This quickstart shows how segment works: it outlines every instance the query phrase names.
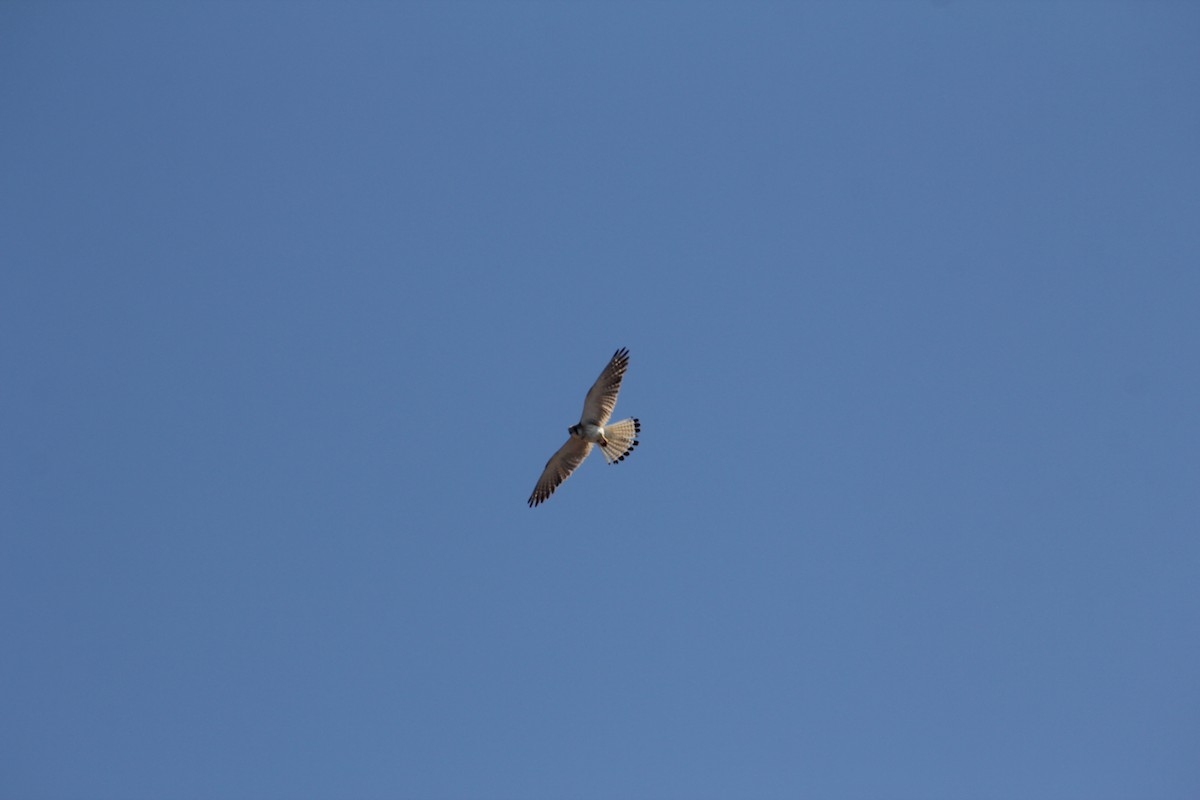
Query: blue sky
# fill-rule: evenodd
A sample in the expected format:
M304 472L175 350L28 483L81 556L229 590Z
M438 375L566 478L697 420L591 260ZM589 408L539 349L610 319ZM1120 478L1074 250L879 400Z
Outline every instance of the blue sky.
M1200 9L1187 3L7 3L0 7L0 369L0 795L17 798L1196 798L1200 787L1200 104ZM618 467L593 456L540 508L525 501L606 360L622 345L633 354L616 413L642 419L641 447Z

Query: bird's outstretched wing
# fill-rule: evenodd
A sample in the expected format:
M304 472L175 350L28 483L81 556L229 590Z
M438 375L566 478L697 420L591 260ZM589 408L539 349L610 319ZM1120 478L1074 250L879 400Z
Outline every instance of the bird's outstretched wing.
M611 416L617 399L622 379L629 365L629 353L627 349L622 348L617 351L587 394L584 405L581 422L604 425Z
M572 435L567 441L548 461L528 501L530 507L534 507L548 499L558 486L580 465L594 445Z

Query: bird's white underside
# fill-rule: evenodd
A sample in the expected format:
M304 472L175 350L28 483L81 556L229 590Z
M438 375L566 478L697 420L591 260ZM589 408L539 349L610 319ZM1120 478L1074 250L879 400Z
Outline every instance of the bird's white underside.
M580 437L586 441L594 443L598 443L605 437L604 428L605 427L588 423L581 423L580 428L581 433Z

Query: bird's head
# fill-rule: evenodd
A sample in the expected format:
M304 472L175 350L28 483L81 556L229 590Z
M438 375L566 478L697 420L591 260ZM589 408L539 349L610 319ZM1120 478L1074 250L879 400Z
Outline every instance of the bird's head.
M576 424L569 427L568 430L569 435L574 436L581 436L581 425Z

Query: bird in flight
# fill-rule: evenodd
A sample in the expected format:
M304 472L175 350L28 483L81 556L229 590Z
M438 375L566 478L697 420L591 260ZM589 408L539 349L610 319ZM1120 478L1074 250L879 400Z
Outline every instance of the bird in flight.
M640 421L636 418L628 418L612 423L608 423L616 402L621 382L629 363L629 351L622 347L614 355L587 394L580 422L568 428L569 439L548 461L528 501L530 507L536 506L548 499L555 490L582 462L590 452L594 444L599 445L607 463L612 464L624 460L639 443L636 437L640 432Z

